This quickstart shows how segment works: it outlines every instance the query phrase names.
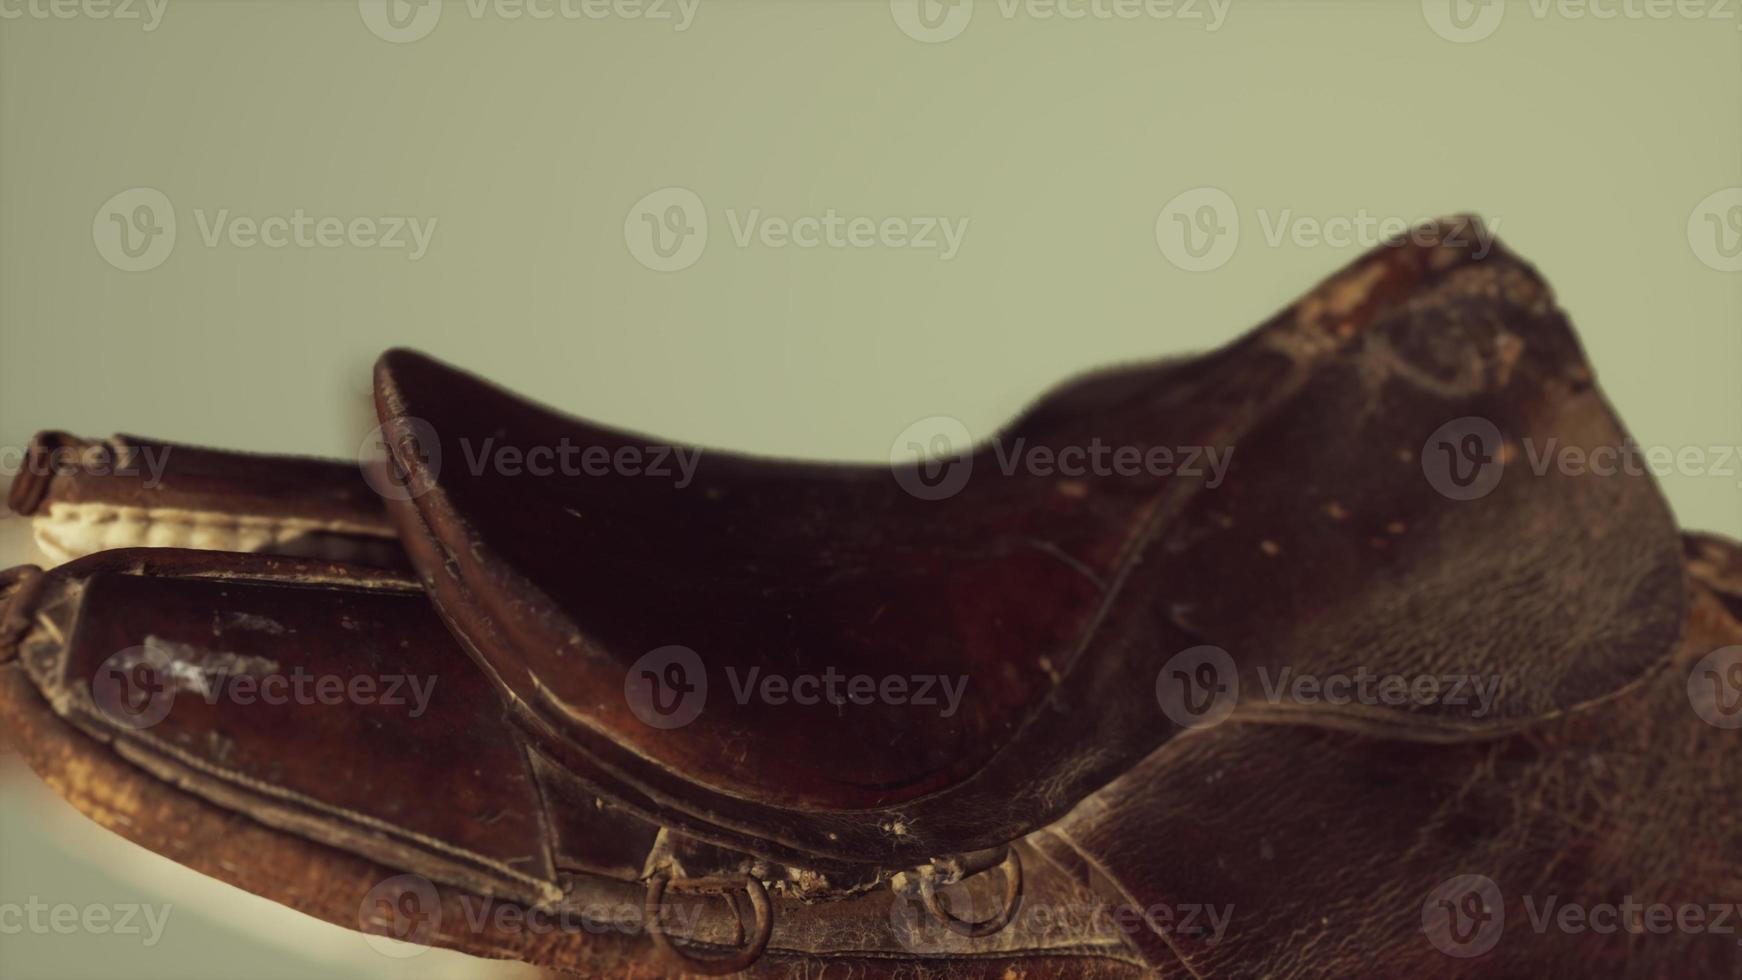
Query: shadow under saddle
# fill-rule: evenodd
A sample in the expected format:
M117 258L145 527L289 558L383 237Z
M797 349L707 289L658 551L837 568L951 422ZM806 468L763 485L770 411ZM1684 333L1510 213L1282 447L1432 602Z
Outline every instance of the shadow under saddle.
M772 976L1741 976L1737 943L1711 934L1531 929L1525 901L1742 901L1742 734L1695 711L1696 665L1742 641L1742 550L1715 538L1682 538L1649 472L1535 465L1543 450L1594 460L1630 446L1544 281L1464 219L1447 219L1367 254L1248 335L1209 355L1100 372L1055 389L985 445L900 466L823 465L700 451L689 481L647 478L661 442L555 413L417 352L388 351L374 375L386 458L376 467L44 432L10 496L57 567L13 569L0 580L0 701L10 742L51 785L99 823L183 864L318 917L376 934L586 973L754 972ZM1010 468L999 453L1012 444L1060 458L1076 446L1222 449L1226 474ZM1429 895L1467 873L1493 883L1507 933L1479 955L1435 941ZM1490 699L1278 698L1276 677L1493 678ZM765 698L767 677L955 682L960 703L877 695ZM1226 656L1234 676L1192 674L1228 700L1211 723L1163 709L1175 655L1207 648ZM1474 494L1431 478L1436 451L1471 451L1503 477ZM295 675L341 687L269 704L235 685ZM394 678L427 679L427 705L383 696ZM1446 424L1473 418L1500 436L1433 441ZM566 448L603 468L533 466ZM967 476L952 492L931 492L943 467Z

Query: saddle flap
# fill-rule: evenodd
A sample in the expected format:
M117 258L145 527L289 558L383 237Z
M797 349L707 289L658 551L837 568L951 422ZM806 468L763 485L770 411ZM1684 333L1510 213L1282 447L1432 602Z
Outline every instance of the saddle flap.
M1699 583L1690 585L1687 631L1666 669L1599 710L1565 716L1513 736L1454 744L1404 742L1370 734L1232 722L1168 744L1035 838L1042 851L1089 866L1100 890L1149 913L1138 940L1152 956L1178 955L1192 976L1721 976L1736 969L1734 930L1674 929L1643 924L1693 912L1696 924L1731 915L1742 845L1731 816L1742 802L1732 730L1742 718L1690 707L1688 694L1714 656L1736 663L1742 628ZM1567 928L1566 922L1598 924L1606 914L1615 927ZM1735 544L1703 542L1735 559ZM1730 683L1731 700L1742 701L1742 683ZM1292 935L1323 941L1281 942Z
M104 552L47 572L32 598L31 626L19 642L18 660L54 711L137 766L210 801L291 833L486 894L543 904L559 898L540 791L523 748L490 687L433 615L416 583L393 573L304 560L161 549Z

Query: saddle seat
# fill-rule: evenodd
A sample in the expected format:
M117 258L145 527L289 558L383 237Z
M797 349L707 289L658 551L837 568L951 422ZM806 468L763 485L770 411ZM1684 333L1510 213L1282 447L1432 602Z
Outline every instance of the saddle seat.
M1682 575L1673 522L1650 479L1519 467L1522 446L1621 447L1627 438L1597 391L1571 331L1535 272L1503 250L1479 251L1466 223L1447 222L1432 236L1375 250L1242 339L1208 356L1107 372L1061 387L989 440L898 466L812 464L697 450L571 418L414 351L390 350L376 366L376 399L399 490L386 496L400 539L439 610L539 746L600 792L696 836L786 860L896 866L998 846L1046 824L1186 726L1158 707L1158 676L1174 655L1212 645L1230 657L1239 717L1390 732L1393 737L1446 741L1491 735L1615 691L1671 645L1683 619ZM1504 678L1493 703L1307 704L1265 696L1279 676L1351 673ZM1429 471L1436 428L1474 416L1504 435L1490 456L1515 464L1484 497L1468 498ZM1083 459L1096 445L1165 465L1044 467L1033 460Z

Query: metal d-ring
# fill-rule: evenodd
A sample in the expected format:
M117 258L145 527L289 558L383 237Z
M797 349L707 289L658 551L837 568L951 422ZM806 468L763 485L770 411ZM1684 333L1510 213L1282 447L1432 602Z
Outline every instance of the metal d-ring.
M748 875L731 875L701 878L674 878L661 874L650 877L644 906L647 931L656 948L683 970L704 975L723 975L747 969L761 958L771 937L773 922L772 908L765 886L758 880ZM719 957L694 957L676 948L665 931L662 919L664 897L668 889L680 893L729 895L741 891L747 895L754 915L752 934L746 944L743 916L736 902L729 902L738 923L737 942L739 947L735 952Z
M929 914L956 934L970 938L980 938L997 933L1010 923L1021 903L1023 884L1022 864L1016 848L1010 847L1006 851L1003 861L997 866L1004 871L1005 886L1002 909L992 917L978 922L968 922L958 917L942 905L936 893L935 879L930 875L920 878L920 889L923 906Z

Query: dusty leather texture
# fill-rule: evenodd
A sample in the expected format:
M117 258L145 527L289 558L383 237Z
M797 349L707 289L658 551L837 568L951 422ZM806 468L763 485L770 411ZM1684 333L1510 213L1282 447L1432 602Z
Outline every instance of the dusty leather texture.
M1469 219L1453 219L1363 257L1245 337L1210 355L1106 371L1059 387L995 437L941 468L817 465L674 447L558 414L415 352L389 351L376 370L388 470L118 438L101 443L49 432L38 443L122 460L168 446L159 478L51 466L12 499L76 561L0 573L0 711L8 742L76 808L146 848L285 905L365 933L592 975L673 976L696 970L790 977L1742 977L1742 947L1712 919L1741 900L1742 548L1719 537L1678 534L1652 478L1533 465L1543 452L1619 449L1627 438L1541 278L1504 249L1476 254ZM730 695L742 672L791 673L959 676L961 705L741 703ZM1058 453L1083 444L1230 449L1221 475L1058 475L998 463L1013 442ZM653 725L635 707L643 656L676 644L699 658L711 696L687 724ZM1314 678L1364 673L1471 681L1482 698L1342 699L1276 692L1277 675ZM536 449L698 453L685 477L529 470ZM1695 907L1702 924L1660 929L1659 912ZM970 474L951 494L932 492L957 463Z
M607 455L685 450L564 416L412 351L390 351L377 366L377 406L409 491L388 500L411 560L444 615L544 749L612 795L693 834L781 859L898 865L996 845L1047 824L1179 730L1156 706L1152 680L1176 652L1214 644L1239 665L1242 712L1441 741L1493 734L1611 694L1664 657L1682 623L1682 571L1672 518L1650 478L1527 471L1524 447L1619 448L1626 440L1542 279L1503 249L1479 252L1468 220L1452 220L1409 242L1376 249L1253 332L1212 355L1085 378L1041 400L997 437L1004 447L1219 446L1232 453L1226 482L1211 489L1202 476L1061 475L999 468L995 447L976 447L959 493L932 500L887 467L804 464L701 451L687 485L624 471L577 475L479 463L564 448ZM749 673L933 674L965 681L961 710L950 717L910 704L869 704L840 726L834 704L778 706L717 696L694 722L670 730L645 724L622 698L604 698L649 652L677 645L696 652L709 691L724 693ZM1499 678L1491 702L1388 706L1263 702L1260 672L1321 674L1358 670ZM1475 415L1489 420L1515 473L1480 499L1455 499L1424 478L1422 453L1442 426Z
M1038 836L1094 867L1100 887L1148 909L1231 905L1230 928L1218 941L1157 927L1144 939L1151 956L1176 956L1195 976L1289 978L1335 976L1492 977L1732 977L1741 975L1742 814L1742 730L1715 728L1689 705L1689 676L1710 652L1742 643L1742 625L1702 586L1694 586L1686 636L1669 666L1622 699L1512 736L1462 745L1409 743L1353 734L1231 722L1175 740ZM1670 926L1652 908L1698 907L1711 932ZM1443 900L1464 916L1471 893L1499 899L1466 920L1448 916ZM1723 545L1732 562L1742 555L1733 543Z
M334 924L401 941L450 948L481 956L516 959L587 976L667 977L685 972L657 956L642 934L642 890L632 884L591 879L572 885L562 907L541 910L455 888L264 823L165 780L53 714L17 663L0 665L0 708L12 745L53 788L99 824L179 863ZM1055 873L1037 855L1030 883L1035 902L1075 912L1076 920L1050 918L1031 930L1016 928L990 943L971 944L924 922L885 892L822 905L777 898L779 931L753 975L769 977L880 977L1001 978L1009 975L1113 978L1155 975L1105 916L1095 917L1101 901L1073 878ZM700 905L665 914L670 921L692 924L699 935L727 943L732 919L722 906Z
M441 879L530 904L560 899L541 795L530 761L487 684L456 649L413 581L398 575L311 561L165 549L103 552L53 570L35 604L38 627L20 644L18 659L57 713L164 780L268 823L391 863L421 867ZM592 830L610 837L614 829L600 817Z
M781 909L782 941L755 970L760 976L813 976L825 966L863 976L1100 976L1728 977L1742 969L1734 935L1538 932L1523 902L1705 904L1742 901L1742 837L1735 823L1742 787L1733 759L1737 732L1715 729L1688 707L1688 669L1713 648L1742 643L1742 627L1702 584L1695 586L1686 637L1671 663L1637 690L1601 707L1513 736L1461 745L1416 743L1303 727L1230 722L1177 739L1028 842L1030 949L1017 933L998 937L1005 956L926 923L885 892L819 906L790 900ZM403 898L404 871L270 825L173 781L56 716L16 658L0 666L0 701L12 743L57 790L100 823L173 859L321 918L374 933L598 975L676 975L650 954L636 929L639 891L624 883L571 887L566 900L602 918L598 925L537 932L500 926L500 904L448 885L413 886L410 895L437 896L412 917L371 911L382 887ZM1423 906L1443 882L1473 873L1498 882L1507 902L1500 939L1485 953L1466 959L1445 954L1423 928ZM1742 548L1704 536L1688 543L1697 565L1742 567ZM1061 941L1059 908L1098 918L1101 931L1063 934L1068 953L1044 952ZM1214 939L1156 927L1164 920L1203 929L1210 909L1226 910L1224 934ZM210 562L201 555L140 552L134 562ZM716 934L730 921L715 907L693 920Z

